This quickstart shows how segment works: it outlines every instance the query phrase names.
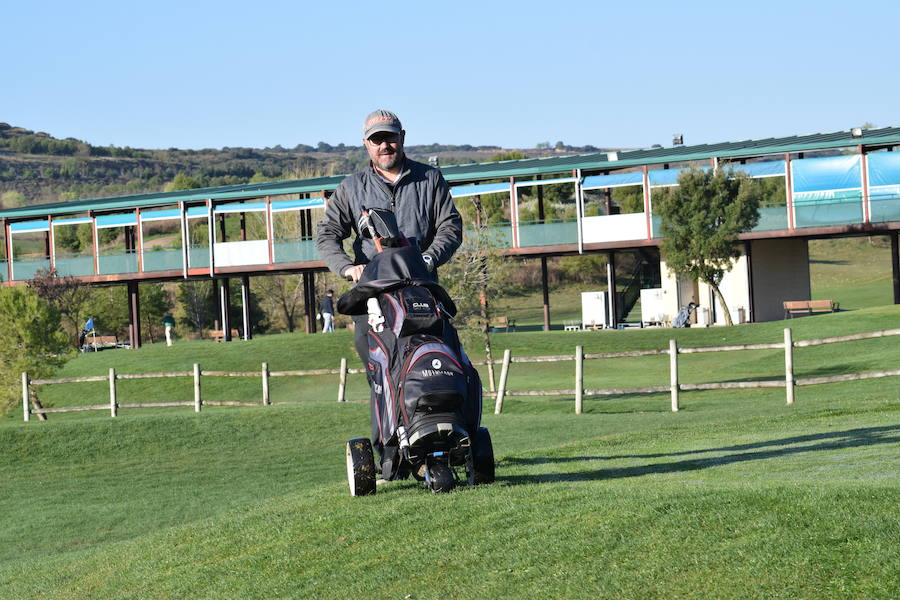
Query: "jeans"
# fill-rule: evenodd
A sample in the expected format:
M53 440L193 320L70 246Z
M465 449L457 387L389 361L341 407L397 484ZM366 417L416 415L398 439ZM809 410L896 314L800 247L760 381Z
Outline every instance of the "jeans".
M322 314L323 320L323 324L322 333L334 332L334 326L333 313L324 312L320 314Z

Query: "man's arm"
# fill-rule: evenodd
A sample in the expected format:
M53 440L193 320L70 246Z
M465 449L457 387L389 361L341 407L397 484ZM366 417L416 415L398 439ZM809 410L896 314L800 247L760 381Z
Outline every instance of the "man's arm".
M353 260L345 253L342 241L349 237L353 229L353 219L350 213L349 203L343 194L343 188L339 186L327 203L324 219L319 222L317 231L316 248L320 257L332 272L342 277L347 268L353 266Z
M438 172L434 198L435 208L435 233L432 243L424 252L433 258L435 268L449 261L462 242L462 219L453 202L448 185L442 175Z

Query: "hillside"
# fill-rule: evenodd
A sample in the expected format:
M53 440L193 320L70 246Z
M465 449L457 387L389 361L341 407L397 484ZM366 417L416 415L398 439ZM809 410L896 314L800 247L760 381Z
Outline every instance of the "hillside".
M73 199L160 191L180 173L190 176L204 186L230 185L255 180L295 179L352 172L367 163L363 146L332 145L321 141L315 146L300 143L290 149L279 146L261 149L238 147L215 149L141 149L94 145L74 138L58 139L47 133L34 131L0 122L0 192L5 209L18 205L63 201ZM573 147L560 144L552 150L548 144L540 144L540 149L504 149L498 146L483 146L429 144L406 146L410 158L426 162L434 156L443 165L488 161L500 153L517 151L528 157L601 150L592 146Z

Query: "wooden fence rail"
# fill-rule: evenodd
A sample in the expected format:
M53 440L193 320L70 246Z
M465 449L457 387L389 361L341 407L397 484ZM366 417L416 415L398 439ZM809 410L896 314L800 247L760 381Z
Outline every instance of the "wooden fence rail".
M267 363L263 363L260 371L235 371L213 370L202 371L199 364L194 364L192 371L117 374L111 367L107 376L91 376L67 378L30 380L27 373L22 372L23 419L29 421L31 415L97 410L110 410L111 417L116 417L120 408L194 407L195 412L201 412L203 405L212 406L270 406L269 377L291 377L335 374L339 375L342 384L338 393L338 402L346 402L346 374L364 373L363 368L348 369L346 359L342 357L339 369L323 369L276 371L270 371ZM194 397L192 401L143 402L129 403L119 403L116 382L120 380L132 380L158 378L178 378L187 377L193 378L194 386ZM31 386L40 385L66 384L109 381L109 401L105 404L98 404L52 408L35 408L31 406ZM262 390L261 402L222 401L203 399L201 391L201 377L260 377Z
M680 410L679 391L784 387L786 391L786 404L794 404L794 388L803 386L852 381L894 376L900 376L900 369L806 378L794 378L793 351L797 348L900 335L900 329L895 329L793 342L791 329L785 328L783 342L709 347L679 348L675 340L670 340L669 348L594 354L585 354L582 346L577 346L574 354L537 357L512 357L509 349L504 352L500 377L495 400L495 414L501 414L505 397L552 396L575 396L575 414L582 414L584 396L613 396L635 394L669 393L671 397L671 411ZM783 349L785 356L785 370L783 379L769 379L734 382L715 382L688 384L679 382L678 354L683 354L768 349ZM670 364L670 380L668 385L607 389L585 389L583 381L584 360L634 357L654 355L668 355ZM507 389L511 363L563 362L575 361L575 389L517 390Z
M617 396L635 394L670 393L672 412L680 409L679 391L784 387L786 391L786 404L793 404L795 387L896 376L900 376L900 369L795 379L793 365L793 349L820 345L900 335L900 328L873 332L793 342L791 329L785 328L783 342L709 347L680 348L674 340L670 340L669 348L625 351L610 353L584 353L582 346L577 346L574 353L562 355L513 357L509 349L504 350L503 359L492 361L502 365L495 400L495 414L501 414L505 397L556 396L574 396L576 414L582 414L584 396ZM22 373L23 420L28 421L31 415L90 410L109 410L114 418L119 408L173 407L193 406L198 413L204 406L263 406L271 404L268 381L272 377L296 377L338 374L338 402L346 402L347 375L365 373L364 369L347 367L347 359L342 357L339 369L270 371L266 362L259 371L229 371L215 370L201 371L199 364L193 364L193 371L118 374L111 367L108 376L90 376L69 378L29 380L27 373ZM784 378L733 382L683 383L679 381L678 354L772 349L783 349L785 357ZM584 387L584 360L669 355L670 373L668 385L621 388L589 389ZM116 381L121 380L173 377L192 377L194 381L194 400L189 401L118 403ZM51 408L31 408L31 386L109 381L109 402L105 404ZM508 385L511 363L569 362L575 362L575 385L573 389L509 390ZM262 385L261 402L248 402L202 400L200 378L204 376L227 377L260 377ZM472 361L477 365L486 365L487 361Z

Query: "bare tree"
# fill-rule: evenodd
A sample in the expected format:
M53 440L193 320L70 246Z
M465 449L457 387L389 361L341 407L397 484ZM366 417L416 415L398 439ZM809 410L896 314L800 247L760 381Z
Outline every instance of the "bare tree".
M37 271L34 277L26 283L27 287L34 291L36 295L56 311L59 315L65 330L71 336L76 336L81 329L83 313L82 308L91 296L90 287L76 278L69 276L58 276L55 269Z

